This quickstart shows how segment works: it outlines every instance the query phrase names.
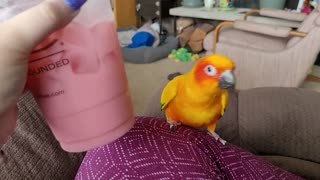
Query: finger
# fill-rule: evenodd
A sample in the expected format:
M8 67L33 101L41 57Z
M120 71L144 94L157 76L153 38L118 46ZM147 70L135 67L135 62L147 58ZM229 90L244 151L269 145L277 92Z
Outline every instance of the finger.
M84 4L85 0L46 0L38 5L20 14L9 20L4 22L0 27L0 42L6 42L5 46L9 47L13 47L22 51L28 54L33 48L36 45L43 39L49 35L53 32L62 27L72 20L75 16L79 7Z

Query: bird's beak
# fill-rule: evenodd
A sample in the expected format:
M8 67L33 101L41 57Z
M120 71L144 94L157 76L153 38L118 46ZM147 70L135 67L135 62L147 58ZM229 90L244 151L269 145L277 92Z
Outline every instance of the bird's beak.
M231 70L228 70L224 71L221 75L219 79L219 87L225 89L227 89L234 86L235 84L235 77L232 71Z

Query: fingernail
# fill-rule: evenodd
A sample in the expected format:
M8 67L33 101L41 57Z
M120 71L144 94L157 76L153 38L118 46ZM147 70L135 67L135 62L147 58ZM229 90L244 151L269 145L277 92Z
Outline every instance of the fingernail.
M87 1L85 0L65 0L65 3L74 10L76 10L80 9L82 5Z

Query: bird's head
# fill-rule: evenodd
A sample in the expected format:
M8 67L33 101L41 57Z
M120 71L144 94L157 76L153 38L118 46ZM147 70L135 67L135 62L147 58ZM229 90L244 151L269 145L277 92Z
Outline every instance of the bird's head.
M233 71L235 67L233 62L227 57L223 55L215 54L213 55L209 55L202 58L196 63L192 70L194 77L195 81L200 84L211 88L219 88L226 89L234 86L235 84L235 78L233 72Z

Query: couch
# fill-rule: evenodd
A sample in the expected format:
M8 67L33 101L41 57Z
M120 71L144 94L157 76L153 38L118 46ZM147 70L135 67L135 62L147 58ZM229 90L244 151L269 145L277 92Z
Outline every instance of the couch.
M27 91L20 99L18 105L19 111L19 115L16 128L14 134L9 139L2 149L4 152L6 157L5 162L0 163L0 180L18 180L23 179L42 180L47 179L54 180L73 179L85 154L83 153L68 153L62 150L47 125L31 93Z
M310 179L320 179L320 156L319 152L320 146L320 123L319 119L320 115L318 108L320 105L320 94L312 91L295 88L260 88L231 93L230 103L224 116L219 122L217 129L217 133L223 138L229 142L237 145L267 159L274 164L305 178ZM7 157L7 161L0 164L0 179L35 179L71 179L75 176L85 154L83 153L67 153L62 150L53 136L45 122L40 111L33 98L32 94L28 92L22 96L19 102L19 115L18 124L15 132L2 149L5 153ZM159 98L162 88L160 88L149 101L146 107L144 115L149 116L158 117L164 120L164 116L159 107Z

